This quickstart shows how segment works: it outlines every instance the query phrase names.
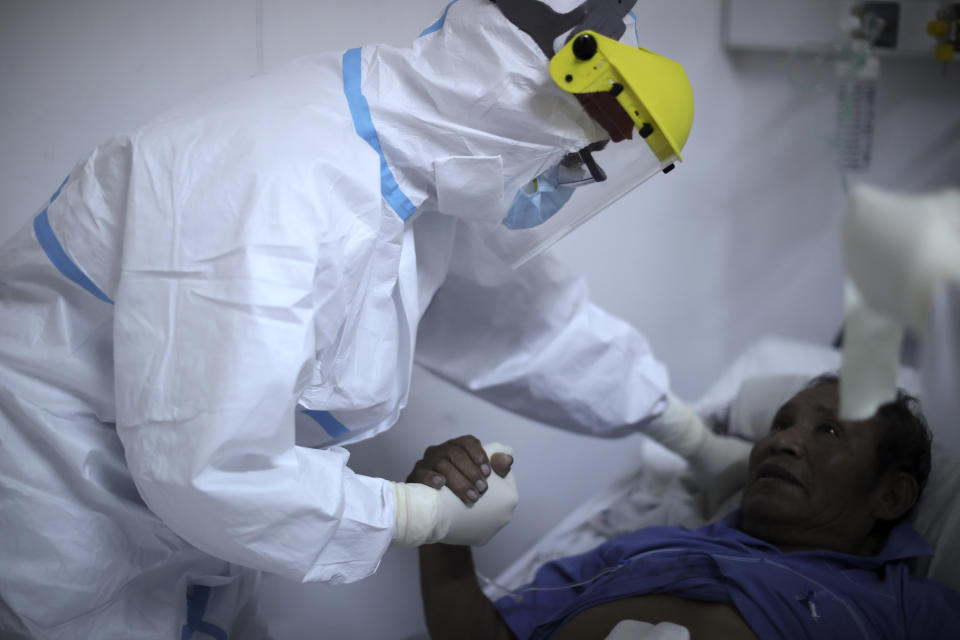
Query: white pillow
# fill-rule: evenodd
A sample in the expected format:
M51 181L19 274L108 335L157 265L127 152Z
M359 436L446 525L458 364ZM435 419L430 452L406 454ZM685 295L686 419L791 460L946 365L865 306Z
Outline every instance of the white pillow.
M915 527L934 548L935 554L933 558L924 558L918 561L916 567L920 573L960 591L960 461L955 456L934 447L931 473L914 522Z
M743 383L748 379L775 376L804 376L810 378L825 372L838 370L841 363L841 357L838 351L827 346L773 336L769 336L759 340L741 354L724 372L694 406L701 413L710 414L719 409L729 407L732 398L738 394Z

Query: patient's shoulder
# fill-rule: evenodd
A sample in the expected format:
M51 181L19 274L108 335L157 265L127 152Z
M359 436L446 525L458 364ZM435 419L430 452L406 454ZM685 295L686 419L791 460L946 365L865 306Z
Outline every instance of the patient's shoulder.
M926 578L911 576L904 590L904 606L906 617L906 624L911 633L911 637L926 638L956 638L960 623L960 594L940 583Z

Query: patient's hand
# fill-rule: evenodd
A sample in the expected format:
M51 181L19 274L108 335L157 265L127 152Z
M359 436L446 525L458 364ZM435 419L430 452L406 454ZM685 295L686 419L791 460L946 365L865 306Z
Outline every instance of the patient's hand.
M419 549L422 594L427 625L431 638L481 638L485 640L516 639L493 605L484 595L477 582L470 548L467 543L448 540L444 543L422 545ZM507 453L492 453L489 458L478 440L472 436L463 436L429 448L406 479L406 483L420 483L439 489L446 484L456 496L469 506L476 502L486 489L486 481L492 469L499 478L507 478L514 458ZM507 480L493 480L492 498L496 506L498 490L507 488ZM452 511L471 512L483 509L486 503L481 503L469 509L458 507ZM516 491L514 485L512 505L516 505ZM491 451L503 446L490 444Z
M459 498L467 505L475 503L487 489L486 479L492 470L500 477L505 477L513 463L513 457L504 453L495 453L489 460L479 440L471 435L465 435L427 448L422 459L418 461L406 479L407 483L421 483L438 489L446 485Z

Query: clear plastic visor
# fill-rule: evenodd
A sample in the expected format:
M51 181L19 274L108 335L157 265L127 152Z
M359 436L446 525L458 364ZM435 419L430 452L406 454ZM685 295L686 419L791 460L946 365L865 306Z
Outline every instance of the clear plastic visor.
M592 172L587 163L570 156L564 159L555 175L556 181L555 193L539 201L523 202L529 207L545 207L543 214L549 216L546 220L528 228L518 228L505 218L500 221L479 223L477 230L489 248L514 269L548 248L570 232L665 168L640 135L635 130L633 137L617 143L608 143L600 150L591 152L592 157L606 178L597 182L596 170ZM570 196L557 212L549 215L549 202L555 202ZM532 199L539 187L535 182L524 187L524 192Z

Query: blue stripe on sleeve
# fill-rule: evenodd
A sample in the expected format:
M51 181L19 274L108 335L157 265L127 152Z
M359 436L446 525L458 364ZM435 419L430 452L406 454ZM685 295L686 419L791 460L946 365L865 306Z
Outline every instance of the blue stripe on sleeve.
M386 161L370 112L368 103L361 90L361 49L355 48L345 52L342 58L344 90L357 134L367 142L380 156L380 171L381 193L386 201L402 220L406 220L416 211L416 207L401 190L397 181Z

